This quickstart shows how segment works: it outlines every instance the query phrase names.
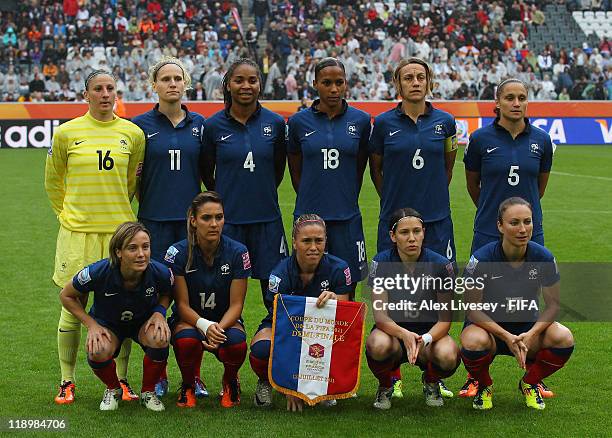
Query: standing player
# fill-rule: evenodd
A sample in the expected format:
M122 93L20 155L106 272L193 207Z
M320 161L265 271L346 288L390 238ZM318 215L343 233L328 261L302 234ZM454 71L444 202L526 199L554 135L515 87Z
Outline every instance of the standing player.
M477 303L500 304L500 310L496 312L486 312L478 310L468 312L461 336L462 358L466 368L477 382L478 389L473 401L473 409L492 409L492 380L489 374L489 367L495 356L502 354L516 357L519 367L527 371L519 383L519 390L524 395L527 407L541 410L545 408L539 385L542 379L561 369L573 353L574 339L570 330L554 320L559 308L560 279L554 256L543 246L531 241L534 224L531 204L521 198L513 197L503 201L499 207L497 227L502 239L487 244L476 251L471 257L464 276L484 279L484 287L466 292L466 300ZM545 307L541 313L538 308L540 291L544 299ZM527 311L520 311L520 303L528 303ZM527 360L532 360L533 365L527 369Z
M358 201L368 157L367 146L371 128L369 115L348 105L344 99L347 88L347 83L344 65L335 58L324 58L316 64L313 85L319 96L308 109L299 112L288 119L288 158L293 187L297 195L294 217L310 213L316 213L325 220L327 228L327 251L348 262L351 271L352 285L352 298L358 282L367 274L367 262L362 222Z
M253 278L259 279L263 298L267 289L267 282L271 269L283 258L287 256L287 247L277 193L277 188L283 179L286 157L285 123L281 116L262 107L258 100L261 93L261 74L256 63L249 59L243 58L233 63L223 78L223 91L225 108L208 119L204 137L205 145L205 156L202 172L205 185L210 190L216 190L224 199L226 220L224 231L226 235L246 245L252 258L253 268Z
M329 299L347 300L352 289L350 270L346 262L332 255L325 253L326 243L326 224L319 216L312 214L304 214L296 220L293 227L293 251L291 257L284 259L273 269L269 279L269 286L266 297L266 304L268 308L268 315L264 318L251 342L251 352L249 357L252 369L259 378L254 399L255 406L268 407L272 405L272 388L268 378L268 367L271 343L273 310L272 303L276 294L288 294L318 298L317 305L322 308ZM287 411L302 411L303 403L301 399L287 395ZM321 402L327 406L335 404L335 399Z
M109 258L101 260L84 268L67 283L60 295L61 305L88 327L87 346L88 362L94 372L107 387L99 410L116 410L122 389L116 374L115 358L118 354L123 339L130 338L139 343L144 351L142 388L140 398L143 405L152 411L163 411L164 406L154 393L154 386L167 362L170 333L165 317L170 302L174 280L172 272L163 264L150 260L150 234L142 224L135 222L127 222L119 226L111 238L109 246ZM88 315L83 305L90 291L94 291L94 303Z
M456 258L448 188L451 181L457 148L456 126L453 116L436 108L425 100L433 85L433 71L426 62L418 58L410 58L400 61L393 74L395 88L403 100L395 108L376 117L370 140L370 171L372 180L379 195L381 208L378 229L377 250L381 252L392 247L387 227L391 215L395 210L409 205L423 215L424 225L427 230L424 246L454 262ZM397 380L396 396L401 397L401 380ZM443 395L451 397L452 393L443 387ZM396 378L401 378L398 370Z
M540 200L544 194L552 167L553 145L549 135L545 131L530 125L526 116L528 91L526 85L519 80L510 78L498 84L495 101L497 118L491 125L476 130L472 135L464 155L467 189L477 209L474 226L474 233L471 250L472 254L486 244L499 240L499 233L495 226L498 206L503 200L513 196L521 196L533 206L534 221L533 240L541 245L545 245L542 223L543 218ZM475 381L469 377L459 394L461 396L474 396L476 392ZM541 390L543 397L552 397L553 393L542 383Z
M113 107L116 96L116 82L109 72L97 70L89 74L85 82L84 96L89 106L89 112L56 128L46 162L45 177L45 186L51 205L60 222L60 229L58 234L53 281L61 288L84 266L106 257L109 241L118 224L135 219L130 203L137 189L137 172L143 161L145 143L144 134L136 125L113 114ZM62 308L58 330L58 346L62 380L55 402L59 404L66 404L74 402L74 372L81 330L81 322L66 309ZM127 364L131 343L127 339L117 360L117 374L121 380L124 399L139 399L126 382Z
M139 190L139 205L138 218L150 231L153 237L151 251L153 259L161 261L166 251L171 244L186 238L186 225L185 214L193 198L201 191L199 165L202 148L202 138L204 130L204 118L199 114L190 112L186 106L181 104L182 97L191 84L191 77L180 60L172 57L164 57L149 69L149 81L160 100L152 110L134 118L133 122L146 133L146 150ZM156 388L157 395L161 397L167 393L168 383L165 369ZM200 377L198 368L195 385L196 395L200 397L208 395L206 388Z
M204 348L212 353L224 364L221 406L228 408L240 404L240 389L238 371L245 359L247 350L245 333L241 315L243 309L251 266L249 254L244 245L222 234L224 223L224 208L220 195L214 192L202 192L194 198L188 212L188 235L186 239L169 247L164 259L176 275L175 295L176 307L170 323L173 335L173 346L183 380L177 403L179 407L195 407L196 403L193 383Z
M380 383L373 407L385 410L390 408L393 389L393 372L402 362L417 365L422 369L423 391L427 405L436 407L444 405L439 380L451 376L460 364L459 349L448 333L451 325L451 310L421 310L415 311L387 309L380 307L381 303L396 304L408 301L420 307L422 303L445 303L448 307L452 297L452 290L444 289L443 284L445 279L454 277L453 262L423 246L426 231L420 213L410 208L404 208L393 212L388 227L393 247L374 256L369 282L373 289L374 308L376 324L366 342L366 354L369 367ZM392 278L398 273L415 279L426 278L432 280L421 284L418 290L377 289L377 283L385 284L387 278ZM435 279L440 279L439 285L435 285Z

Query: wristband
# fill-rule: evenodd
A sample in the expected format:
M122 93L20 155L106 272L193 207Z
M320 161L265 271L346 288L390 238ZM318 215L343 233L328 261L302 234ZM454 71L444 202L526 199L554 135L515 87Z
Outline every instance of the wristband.
M433 340L432 335L428 332L421 336L422 340L423 340L424 346L428 346L432 341Z
M196 323L196 328L204 335L206 335L208 328L216 322L214 322L203 318L199 318Z
M157 312L161 314L165 319L167 310L163 305L159 304L153 308L153 313Z

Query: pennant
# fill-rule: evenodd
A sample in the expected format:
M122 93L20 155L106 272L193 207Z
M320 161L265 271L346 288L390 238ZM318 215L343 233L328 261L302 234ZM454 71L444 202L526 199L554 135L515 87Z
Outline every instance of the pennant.
M364 303L330 300L321 309L316 306L317 298L276 294L274 302L274 308L270 358L268 373L270 383L279 392L299 397L311 406L323 400L349 398L358 391L367 307Z

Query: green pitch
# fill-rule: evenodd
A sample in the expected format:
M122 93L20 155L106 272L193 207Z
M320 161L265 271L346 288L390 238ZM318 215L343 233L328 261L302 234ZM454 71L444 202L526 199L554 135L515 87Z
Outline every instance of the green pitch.
M88 367L82 349L79 355L77 369L77 400L72 406L56 406L53 402L60 374L57 360L56 333L60 307L56 288L51 281L58 224L47 201L43 186L45 150L1 150L0 154L1 236L2 245L0 298L3 351L0 367L0 430L6 431L8 419L66 419L69 434L90 437L118 435L149 436L276 436L447 435L516 435L589 436L609 434L612 424L609 413L611 386L612 325L608 323L568 323L576 338L577 348L567 367L546 381L558 396L548 401L546 411L538 412L527 409L517 389L517 383L522 374L511 357L499 357L491 367L495 383L494 408L491 412L473 412L470 400L450 399L440 410L424 406L418 369L403 366L405 399L394 401L391 411L380 412L371 408L377 384L363 360L359 398L342 401L334 408L315 407L300 414L287 414L283 397L275 393L275 407L271 410L256 409L251 403L256 381L247 361L241 370L242 406L232 410L219 408L217 396L223 367L210 354L204 357L202 374L212 395L209 399L198 401L197 409L187 410L174 407L175 393L180 377L172 352L169 361L170 394L164 398L166 413L154 414L134 403L121 402L119 411L102 413L97 410L104 388ZM547 245L560 261L612 261L612 147L561 147L557 149L548 189L543 201ZM464 262L469 256L474 209L466 190L460 152L451 186L452 208L458 259ZM368 258L375 254L378 200L367 173L360 203L364 220ZM264 315L258 283L251 282L244 314L249 338ZM288 236L295 196L286 176L279 193ZM142 351L134 344L130 367L130 380L135 390L140 388ZM463 365L446 384L455 392L460 387L466 374ZM454 323L453 336L457 339L460 324Z

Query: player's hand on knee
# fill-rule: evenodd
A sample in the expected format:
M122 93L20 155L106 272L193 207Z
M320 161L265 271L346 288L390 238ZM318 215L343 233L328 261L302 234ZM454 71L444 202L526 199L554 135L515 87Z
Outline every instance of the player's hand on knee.
M287 411L294 412L302 412L303 410L303 400L297 397L291 395L287 395L286 397L287 401Z
M111 341L111 336L110 331L106 328L95 322L91 327L88 328L87 343L87 350L91 355L96 355L102 352L107 349Z
M166 320L160 313L154 312L147 322L146 321L144 332L148 333L150 329L152 331L150 335L153 341L163 343L168 343L170 336L170 330Z
M316 306L320 308L324 306L327 301L331 299L336 300L337 300L337 296L334 292L328 291L323 291L319 296L316 303Z
M209 344L216 344L217 346L225 342L227 338L224 333L224 331L218 323L214 323L208 327L206 334L207 339Z
M523 343L527 350L528 352L533 347L535 339L534 340L534 336L530 331L519 334L515 340Z

